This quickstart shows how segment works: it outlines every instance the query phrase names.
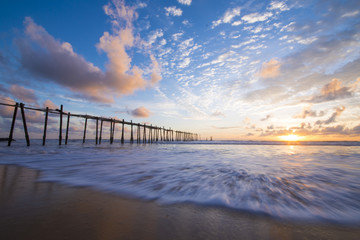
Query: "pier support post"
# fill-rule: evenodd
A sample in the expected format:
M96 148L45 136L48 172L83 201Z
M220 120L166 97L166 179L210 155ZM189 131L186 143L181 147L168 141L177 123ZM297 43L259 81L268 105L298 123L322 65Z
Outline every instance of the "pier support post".
M96 140L95 141L97 146L98 142L98 120L100 119L96 118Z
M141 143L140 142L140 125L138 122L137 127L137 144Z
M47 107L46 106L45 117L44 127L43 136L43 140L42 144L43 146L45 145L46 137L47 126L48 118L48 112L49 108Z
M27 129L25 114L24 109L24 104L22 103L20 103L21 112L23 123L24 130L25 134L26 142L27 142L27 146L30 146L30 141Z
M69 112L68 111L67 122L66 132L65 141L65 145L67 145L68 139L69 125L70 121L70 117L71 113Z
M11 146L11 143L13 139L13 132L15 124L16 116L17 115L18 103L16 103L14 108L13 119L12 117L12 122L10 130L8 142L8 146Z
M146 143L146 124L144 124L143 128L144 126L143 135L143 143Z
M110 121L110 139L109 140L111 145L112 143L112 134L113 132L112 127L113 129L112 118Z
M104 119L101 119L100 128L100 133L99 140L99 144L101 144L102 136L103 120Z
M62 121L63 109L63 105L61 105L60 108L60 119L59 134L59 145L61 145L62 139Z
M111 145L113 143L115 134L115 123L116 123L114 118L113 122L112 133Z
M121 140L121 144L124 144L124 119L122 119L122 129Z
M133 144L133 124L131 119L131 130L130 143Z
M86 135L87 121L87 117L85 117L84 131L83 136L83 143L85 143Z

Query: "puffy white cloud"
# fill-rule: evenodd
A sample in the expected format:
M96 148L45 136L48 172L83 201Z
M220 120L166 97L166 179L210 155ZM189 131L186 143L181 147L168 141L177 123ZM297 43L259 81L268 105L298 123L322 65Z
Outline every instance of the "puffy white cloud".
M237 26L242 24L242 21L235 21L230 25L235 26Z
M148 39L149 39L146 45L149 46L150 46L154 43L155 43L156 40L164 35L163 32L163 30L162 29L158 29L156 30L149 35Z
M223 23L231 23L234 17L239 16L240 16L241 8L239 7L235 7L237 8L230 9L229 8L221 18L217 20L212 22L212 28L214 28L219 25Z
M253 23L258 22L265 21L274 15L270 12L267 12L262 14L260 13L253 13L246 15L241 18L242 20L248 23Z
M291 9L286 5L286 3L285 2L284 2L275 1L271 2L268 8L269 10L273 10L286 11Z
M191 59L189 58L185 58L179 65L178 67L180 68L184 68L188 66L189 66L189 65L191 61Z
M190 6L192 2L192 0L176 0L181 4L182 4Z
M250 39L250 40L243 42L237 45L232 45L231 47L235 48L239 48L246 45L250 44L254 42L256 42L256 40L254 39Z
M176 33L172 35L173 40L177 41L184 33L182 32L178 32L180 33Z
M164 8L166 12L167 17L168 16L172 15L173 16L181 16L182 14L182 10L178 8L177 8L174 6L170 7L166 7Z

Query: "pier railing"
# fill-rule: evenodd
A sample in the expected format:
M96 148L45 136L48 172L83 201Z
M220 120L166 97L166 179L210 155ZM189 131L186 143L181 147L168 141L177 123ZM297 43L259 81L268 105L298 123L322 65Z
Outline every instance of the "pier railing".
M133 122L132 119L130 122L123 119L121 120L114 118L101 117L85 114L76 114L64 111L62 104L59 109L41 108L30 106L25 106L25 104L16 102L15 104L4 103L0 102L0 105L14 108L8 140L8 146L11 146L11 142L13 141L13 135L16 118L19 107L20 109L27 146L30 146L30 139L27 127L25 112L25 110L36 111L45 113L44 120L43 135L42 144L45 145L49 114L55 114L59 115L59 145L63 144L67 145L69 137L70 119L75 117L85 119L83 133L83 144L86 141L87 125L88 120L96 120L95 140L95 144L101 144L102 139L103 125L104 122L110 122L110 136L109 141L111 145L114 141L115 131L115 124L121 124L121 136L120 140L123 145L125 141L124 136L124 131L125 125L130 126L130 136L129 143L147 143L178 141L195 141L199 140L199 135L194 133L174 130L170 128L161 127ZM67 117L66 126L65 137L63 140L62 132L63 134L63 117ZM134 136L134 128L136 128L136 136ZM143 133L141 137L141 132Z

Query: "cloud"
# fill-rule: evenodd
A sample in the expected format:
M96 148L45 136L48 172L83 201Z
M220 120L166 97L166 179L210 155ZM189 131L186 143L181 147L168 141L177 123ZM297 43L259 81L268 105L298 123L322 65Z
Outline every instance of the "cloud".
M25 30L25 37L17 40L17 44L20 54L20 62L23 68L27 70L36 77L40 77L39 80L49 80L66 87L88 100L100 102L113 102L113 97L132 94L134 91L145 88L152 85L153 80L145 80L143 76L143 70L136 66L131 66L131 58L125 50L134 47L135 41L132 22L137 16L135 9L124 5L124 1L119 0L104 6L105 13L112 19L113 29L113 33L105 32L97 44L97 48L106 53L109 60L106 66L106 71L104 72L74 52L71 44L67 42L62 42L56 39L52 36L42 27L38 25L29 17L24 20ZM152 69L153 74L159 74L158 69Z
M310 106L304 107L302 111L299 115L295 115L294 118L300 118L304 119L308 117L321 117L325 115L325 112L323 111L316 112L316 111L311 110L311 104Z
M256 42L256 40L254 39L250 39L250 40L243 42L237 45L232 45L231 47L235 48L239 48L246 45L250 44L254 42Z
M211 116L216 117L225 117L225 114L222 112L218 110L217 110L211 114Z
M290 10L290 9L286 4L285 2L274 1L272 2L271 2L269 7L267 9L271 10L275 10L284 11Z
M239 7L235 7L237 8L230 9L229 8L221 18L217 20L212 22L212 28L214 28L219 25L225 23L231 23L234 17L239 16L240 16L241 8Z
M45 101L44 100L43 107L47 108L45 107L48 107L50 109L59 109L59 106L55 104L50 100L49 99Z
M268 62L264 62L262 65L261 71L260 72L260 76L263 78L273 78L279 76L280 72L280 66L281 66L280 62L275 59L272 59Z
M304 136L321 136L326 137L333 136L337 136L341 135L346 136L352 136L357 137L360 133L360 125L358 125L352 128L351 127L347 127L344 125L339 125L327 127L315 128L311 128L311 126L306 126L308 125L302 123L300 127L294 127L287 129L269 129L261 131L260 137L261 136L274 136L274 137L286 135L291 134L295 131L297 135Z
M215 129L227 130L230 129L238 129L243 127L241 126L227 126L223 127L217 126L209 126Z
M267 115L266 117L261 119L260 121L266 121L270 119L271 117L271 115Z
M0 105L0 116L6 118L11 118L13 116L14 108L9 106ZM1 102L9 103L16 103L11 98L1 95L0 94L0 98Z
M173 40L177 41L184 33L182 32L178 32L180 33L176 33L172 35Z
M190 58L186 58L177 66L180 68L184 68L188 66L189 66L190 62L191 64L191 59Z
M263 14L259 13L254 13L243 16L241 19L246 22L251 24L252 23L258 22L265 21L269 18L273 16L274 15L270 12L267 12Z
M153 71L151 75L151 79L150 81L152 86L155 86L162 78L161 73L160 75L161 70L159 64L153 55L150 55L150 56L152 63L153 67Z
M341 18L352 17L353 17L359 14L360 12L359 10L353 10L355 11L348 12L342 15Z
M166 7L164 8L166 12L166 16L171 16L169 15L176 16L181 16L182 14L182 10L178 8L177 8L174 6L170 7Z
M149 39L147 43L145 44L150 47L156 40L164 35L163 32L163 30L162 29L158 29L156 30L151 34L149 35L148 39Z
M328 124L336 122L336 118L342 114L342 113L345 109L345 107L343 106L336 108L334 113L331 115L329 119L325 120L320 120L316 121L315 125L321 125L323 124L328 125Z
M150 116L151 114L151 112L147 109L145 107L141 106L142 107L139 107L131 111L130 110L130 114L134 117L141 118L146 118Z
M309 101L310 102L317 103L335 100L336 99L340 99L347 98L353 96L353 95L356 90L357 85L360 81L359 77L356 82L353 84L349 86L344 86L343 88L341 81L335 78L331 80L331 82L323 86L323 87L320 94L312 97Z
M176 0L181 4L182 4L190 6L192 2L192 0Z
M16 98L25 103L36 103L38 99L37 98L35 94L34 90L24 88L24 87L15 84L10 86L10 93Z

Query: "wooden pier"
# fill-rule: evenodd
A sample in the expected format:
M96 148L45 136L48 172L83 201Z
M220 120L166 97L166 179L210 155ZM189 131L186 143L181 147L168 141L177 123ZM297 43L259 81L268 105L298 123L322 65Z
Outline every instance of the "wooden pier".
M42 145L46 145L46 135L48 128L48 122L49 114L59 115L59 145L63 144L63 138L62 134L63 130L63 117L67 116L64 144L68 144L70 124L70 119L75 118L81 118L85 120L84 123L83 135L82 142L86 143L86 137L88 120L96 120L95 139L95 144L101 144L102 140L103 124L105 122L110 122L110 135L109 140L110 144L113 144L115 136L115 124L121 124L121 136L120 140L121 144L125 144L125 126L130 126L130 136L129 143L134 144L134 135L133 133L135 127L136 131L136 144L141 144L162 142L183 141L195 141L199 140L199 135L190 132L178 131L168 128L149 125L138 123L131 121L120 120L115 118L109 118L90 115L76 114L68 112L64 112L62 104L59 109L39 108L30 106L26 106L22 103L9 104L0 102L0 105L14 108L8 139L8 146L11 146L18 108L20 108L27 147L30 146L30 141L25 114L25 110L30 111L44 112L44 121ZM141 132L143 133L141 137Z

